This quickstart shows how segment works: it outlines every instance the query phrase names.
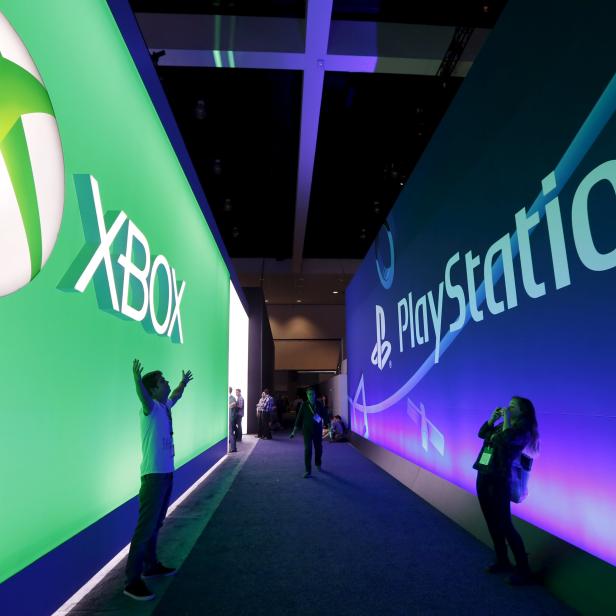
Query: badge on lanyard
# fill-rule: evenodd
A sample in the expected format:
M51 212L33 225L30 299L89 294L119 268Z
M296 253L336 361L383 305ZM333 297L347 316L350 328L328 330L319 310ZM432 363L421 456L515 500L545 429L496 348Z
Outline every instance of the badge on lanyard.
M488 466L490 461L493 454L493 448L489 446L486 446L483 451L479 461L480 466L481 465Z

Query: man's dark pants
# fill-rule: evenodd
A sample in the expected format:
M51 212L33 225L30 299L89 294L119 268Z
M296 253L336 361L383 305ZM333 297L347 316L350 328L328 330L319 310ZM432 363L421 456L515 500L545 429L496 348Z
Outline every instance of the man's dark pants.
M139 513L137 525L131 542L129 554L125 572L127 585L137 582L143 572L157 565L156 547L158 534L166 515L170 500L173 482L173 473L153 473L141 476L141 486L139 494Z
M229 438L228 449L231 453L237 451L236 444L236 417L235 413L230 411L229 416Z
M265 438L270 439L272 438L270 424L270 412L259 412L258 415L259 424L259 429L258 434L259 438Z
M318 426L314 426L311 433L304 432L303 436L304 438L304 447L305 471L311 473L312 446L314 445L315 455L315 464L317 467L321 466L322 460L322 431L319 424Z
M239 415L236 417L235 424L235 433L237 443L242 441L242 423L243 415Z

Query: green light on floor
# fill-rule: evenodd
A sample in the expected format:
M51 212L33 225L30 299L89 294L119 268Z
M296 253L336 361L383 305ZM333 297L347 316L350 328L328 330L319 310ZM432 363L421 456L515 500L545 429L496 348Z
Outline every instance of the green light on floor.
M232 50L228 50L230 51L227 51L228 65L230 68L235 68L235 65L234 54Z

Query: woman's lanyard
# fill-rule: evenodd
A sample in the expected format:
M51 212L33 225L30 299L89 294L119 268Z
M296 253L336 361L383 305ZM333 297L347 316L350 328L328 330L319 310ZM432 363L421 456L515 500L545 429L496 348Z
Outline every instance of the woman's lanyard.
M486 439L478 464L484 466L488 466L491 460L494 453L494 447L492 443L492 440L494 436L502 431L502 428L499 424L494 430L490 436Z

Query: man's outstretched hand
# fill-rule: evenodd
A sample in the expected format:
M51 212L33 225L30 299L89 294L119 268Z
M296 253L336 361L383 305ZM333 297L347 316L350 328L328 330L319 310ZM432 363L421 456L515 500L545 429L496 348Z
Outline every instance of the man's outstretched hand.
M192 373L189 369L188 371L182 371L182 377L181 381L184 386L185 386L194 378Z
M141 376L142 374L143 368L139 360L138 359L134 359L133 364L133 376L134 374L135 381L137 381L141 380Z

